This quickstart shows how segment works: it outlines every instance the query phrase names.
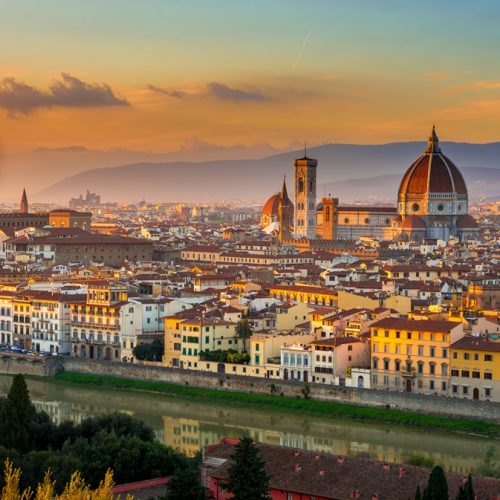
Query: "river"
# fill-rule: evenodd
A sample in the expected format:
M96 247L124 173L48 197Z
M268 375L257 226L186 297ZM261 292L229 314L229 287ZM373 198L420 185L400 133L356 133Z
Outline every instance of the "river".
M491 443L490 439L439 432L430 432L392 425L351 422L347 420L335 420L302 415L298 413L216 405L178 397L135 391L123 391L86 386L81 386L39 379L28 379L28 385L32 400L38 409L46 411L55 422L70 420L77 422L88 416L114 411L124 412L143 421L153 428L159 440L191 456L205 445L216 443L224 436L240 436L246 432L259 441L304 449L348 455L362 455L390 462L401 462L413 455L429 457L451 470L466 473L480 466ZM0 374L0 395L5 395L9 389L12 377Z

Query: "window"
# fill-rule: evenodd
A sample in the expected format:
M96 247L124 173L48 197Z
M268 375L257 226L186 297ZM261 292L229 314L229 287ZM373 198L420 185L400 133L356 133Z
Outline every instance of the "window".
M448 370L448 365L444 363L441 366L441 375L443 376L447 376Z
M463 386L462 389L463 394L466 395L468 394L468 386Z
M430 349L430 357L435 357L435 347L431 346Z
M372 379L373 384L378 384L378 376L377 374L373 374Z
M466 378L470 377L470 373L469 370L462 370L461 375L462 377Z
M378 360L379 359L375 358L373 360L373 369L376 369L374 370L378 369Z
M432 375L436 374L435 373L435 365L434 363L430 363L429 366L429 373Z
M383 380L384 385L389 385L389 376L385 375L384 376L384 382Z
M479 355L478 353L474 353L474 359L475 361L479 360Z
M457 369L452 369L451 372L451 376L459 376L459 370Z
M442 356L443 358L447 358L448 356L447 350L448 349L444 348L442 350Z
M458 386L456 385L452 385L452 393L457 394L458 392Z
M470 358L470 354L467 352L465 352L463 356L464 360L469 360Z
M389 370L389 360L385 359L384 362L384 370Z
M446 391L446 383L444 380L441 384L441 389L442 391Z
M407 332L407 339L410 340L412 339L412 334L411 332Z
M472 372L472 378L480 379L478 378L480 378L480 374L479 370L475 369Z
M384 335L387 339L389 336L389 331L385 330Z
M491 388L485 388L485 397L491 397Z
M490 372L485 372L484 375L484 379L491 380L492 380L492 373Z
M457 352L453 352L453 359L457 359L458 357L458 353Z
M484 356L484 360L490 362L492 361L492 355L490 354L485 354Z
M423 372L424 363L423 362L419 362L418 365L418 373L420 374L424 373Z
M434 382L432 379L429 384L430 389L433 390L435 389Z
M419 345L418 348L418 356L424 356L424 346Z

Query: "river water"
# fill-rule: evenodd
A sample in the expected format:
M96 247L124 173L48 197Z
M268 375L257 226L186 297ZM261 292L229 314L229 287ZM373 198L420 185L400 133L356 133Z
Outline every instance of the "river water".
M154 429L159 440L191 456L205 445L216 443L223 437L230 436L238 437L245 433L262 442L337 454L362 455L390 462L400 462L415 454L428 457L450 469L464 474L480 466L491 443L489 439L439 432L429 432L383 424L358 423L345 420L335 420L302 415L298 413L216 405L178 397L134 391L124 391L60 383L48 380L30 379L28 383L31 397L38 409L46 411L56 423L66 420L78 422L85 417L113 411L123 412L142 420ZM0 395L5 395L9 389L12 377L0 374ZM498 442L496 458L500 447Z

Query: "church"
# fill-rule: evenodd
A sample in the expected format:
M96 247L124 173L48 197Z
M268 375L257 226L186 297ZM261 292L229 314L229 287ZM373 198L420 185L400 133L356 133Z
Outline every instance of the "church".
M342 206L337 198L324 197L318 202L316 190L318 161L307 156L294 160L294 203L289 199L285 180L280 192L268 199L262 212L261 227L266 233L276 236L279 241L308 239L337 240L355 240L363 236L384 240L396 240L420 242L430 239L440 239L446 241L452 236L462 241L480 238L481 231L476 222L468 213L468 196L466 184L461 173L451 160L442 153L434 126L425 151L413 162L404 175L399 188L396 207L362 206Z

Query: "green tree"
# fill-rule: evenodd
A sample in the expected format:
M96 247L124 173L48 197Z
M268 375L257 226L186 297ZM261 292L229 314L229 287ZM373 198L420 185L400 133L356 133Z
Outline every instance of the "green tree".
M465 484L461 486L460 486L457 497L457 500L475 500L475 494L472 481L472 477L470 473Z
M162 357L164 352L164 344L160 339L156 339L151 343L142 343L135 346L132 352L135 358L139 360L154 361L162 361Z
M246 345L247 340L252 336L253 332L252 327L250 324L247 319L241 319L237 324L236 329L236 333L237 337L243 340L244 351L247 352Z
M198 469L192 466L177 469L171 477L167 487L167 494L166 498L169 500L204 500L206 497L205 490L201 484Z
M235 451L230 457L231 463L228 470L229 479L225 485L226 489L233 494L234 500L245 500L270 499L268 494L269 490L269 477L264 468L265 464L260 455L260 452L254 440L249 437L243 437L235 447Z
M415 500L422 500L420 488L420 485L417 485L416 493L415 496Z
M448 491L448 487L446 477L444 471L442 467L438 465L433 468L429 476L427 487L425 488L423 496L422 495L423 500L449 500Z
M18 450L22 452L30 450L33 444L34 439L34 429L36 413L35 409L31 402L25 379L23 375L19 374L14 376L7 398L0 407L0 444L8 448Z

